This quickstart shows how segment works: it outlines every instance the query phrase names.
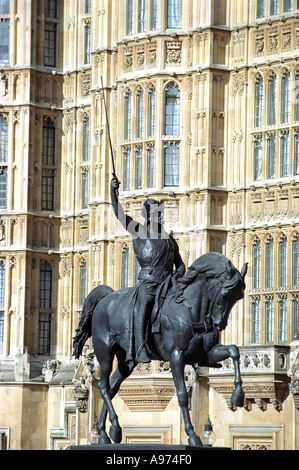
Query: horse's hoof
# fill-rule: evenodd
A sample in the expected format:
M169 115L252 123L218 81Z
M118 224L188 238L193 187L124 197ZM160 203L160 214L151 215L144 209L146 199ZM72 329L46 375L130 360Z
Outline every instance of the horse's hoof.
M101 445L111 444L111 441L109 437L105 431L104 431L100 433L100 437L98 441L98 444Z
M203 445L201 439L196 435L192 436L190 436L188 440L188 442L189 446L200 447L204 446Z
M242 407L244 406L244 402L245 396L242 388L241 387L237 387L233 392L231 398L232 403L236 406L238 407Z
M117 443L121 443L122 437L122 431L120 426L118 425L113 425L110 427L109 434L113 442Z

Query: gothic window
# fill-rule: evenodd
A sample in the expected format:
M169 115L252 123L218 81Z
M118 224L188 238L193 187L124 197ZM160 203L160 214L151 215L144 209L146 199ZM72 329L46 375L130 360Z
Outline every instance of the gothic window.
M80 305L83 305L84 301L86 297L87 289L87 266L85 261L83 261L80 265Z
M41 206L43 210L54 210L54 194L55 172L55 127L51 119L44 120L43 131L43 149L42 162L43 166L42 171L42 202Z
M46 23L45 26L45 30L44 51L44 64L45 66L49 66L56 67L56 25L52 23Z
M90 124L89 117L87 116L85 116L83 122L83 161L85 162L89 161L89 142L90 128Z
M179 186L179 149L178 144L174 143L167 143L166 146L165 151L164 174L164 186Z
M4 353L3 352L4 331L4 312L5 292L5 266L3 262L0 262L0 354Z
M129 35L133 34L133 6L134 0L127 0L127 8L126 27L126 34Z
M92 0L85 0L85 12L86 14L91 13L91 8Z
M297 71L295 77L295 121L299 121L299 71Z
M283 0L283 10L284 12L288 12L292 10L293 4L292 6L293 0Z
M154 88L149 89L149 101L148 105L149 107L148 126L148 136L152 137L155 135L155 131L156 111L156 93Z
M38 336L38 354L41 355L49 355L50 353L50 348L51 326L51 314L47 313L39 313Z
M270 288L274 287L274 240L271 238L269 238L266 243L266 288Z
M286 123L290 121L290 73L285 73L282 79L282 92L281 113L281 121L282 123Z
M167 88L166 95L166 106L165 113L166 111L165 122L165 135L180 135L180 92L178 87L173 83Z
M158 11L157 0L150 0L150 31L157 30L157 25Z
M277 81L276 77L273 73L269 79L268 86L268 125L272 125L276 124L276 108L277 92L276 87L277 89Z
M89 173L88 169L83 169L82 174L82 209L86 209L88 206L88 202L89 184Z
M126 246L125 246L122 253L122 288L125 288L129 286L129 248Z
M285 236L280 239L279 246L279 286L282 287L286 287L287 285L288 266L287 264L288 244L287 239Z
M258 180L262 179L262 163L263 159L262 150L262 137L260 136L255 139L254 154L254 180Z
M51 265L47 262L44 262L41 267L40 272L40 279L39 300L39 304L40 308L44 310L47 309L51 309L52 307L52 269Z
M148 150L148 187L154 187L154 179L155 161L155 149L152 145Z
M270 15L275 15L279 13L279 0L270 0Z
M8 152L8 125L6 120L3 115L0 114L0 208L6 208L7 204L7 174Z
M279 343L286 343L287 341L287 297L283 297L279 299Z
M260 240L256 239L254 243L253 248L253 288L258 290L261 286L261 244Z
M257 18L261 18L265 16L265 0L257 0Z
M136 137L138 138L142 138L143 136L143 126L144 106L144 93L142 89L139 89L137 95L137 120Z
M267 178L271 179L275 178L276 155L276 136L272 134L268 136L267 147Z
M294 297L293 300L293 323L292 321L293 327L293 333L292 337L295 338L299 333L299 299L298 297Z
M181 28L182 26L182 0L168 0L167 7L167 27L170 28Z
M131 149L126 149L124 152L124 190L130 190L131 182Z
M138 147L136 151L136 189L142 188L143 166L143 155L142 148L140 147Z
M89 21L85 23L84 28L84 63L86 64L90 64L91 60L91 24Z
M40 269L39 296L39 304L40 310L39 317L38 340L38 354L50 354L50 339L51 319L52 299L52 267L48 262L44 262Z
M293 270L293 286L299 286L299 235L297 235L294 239L293 241L292 250Z
M274 342L274 300L272 297L267 299L266 304L266 341L268 344Z
M8 15L10 12L10 0L0 0L0 15Z
M54 187L55 175L54 177L55 170L51 169L43 169L42 172L42 209L45 210L53 211L54 209Z
M298 175L299 173L299 133L297 132L296 131L294 138L294 147L295 147L294 151L295 155L295 174Z
M125 139L128 140L132 138L132 93L130 92L126 94L125 101Z
M252 340L253 344L259 344L260 342L260 329L261 325L260 308L260 299L254 299L253 303L252 304Z
M4 64L8 64L9 62L9 54L10 34L10 20L7 18L1 18L1 13L0 16L0 63Z
M55 127L53 123L50 119L48 119L44 122L43 129L43 164L46 165L55 165Z
M281 138L281 176L284 177L289 176L289 133L284 133Z
M263 103L264 99L263 90L263 79L260 75L255 83L255 127L261 127L263 124Z
M145 31L145 0L138 0L138 33L141 33Z
M45 0L45 18L52 19L56 19L57 17L57 0Z

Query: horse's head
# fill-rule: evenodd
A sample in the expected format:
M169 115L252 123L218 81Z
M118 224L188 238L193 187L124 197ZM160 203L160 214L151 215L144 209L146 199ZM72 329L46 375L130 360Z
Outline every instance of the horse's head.
M247 271L247 263L243 265L241 273L234 267L230 261L228 261L227 268L227 272L218 280L218 284L213 291L212 295L215 294L214 300L210 298L213 303L211 307L211 317L214 328L220 331L225 329L227 325L229 315L231 310L236 303L244 297L245 283L245 278Z
M229 313L236 302L244 297L245 283L245 278L247 270L247 262L243 267L240 273L233 265L228 258L221 254L212 252L206 254L195 260L182 280L182 283L189 285L196 281L200 281L200 292L201 298L205 297L205 301L201 300L200 307L206 306L203 313L206 318L206 324L209 324L208 329L223 330L227 325Z

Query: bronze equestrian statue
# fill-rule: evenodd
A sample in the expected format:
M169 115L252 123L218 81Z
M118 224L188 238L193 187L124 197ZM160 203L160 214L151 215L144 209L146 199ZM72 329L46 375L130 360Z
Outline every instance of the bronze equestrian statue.
M225 256L218 253L208 253L195 260L184 276L185 267L180 256L177 244L173 238L166 234L163 227L163 206L155 200L147 200L143 207L144 225L138 223L125 214L117 198L118 182L117 178L113 178L111 185L112 206L117 217L133 237L134 250L141 268L138 284L134 287L115 291L108 286L99 286L91 291L84 302L82 314L73 343L75 357L79 358L86 340L92 335L94 351L100 366L100 375L99 388L104 402L98 424L99 444L106 444L111 442L106 430L106 419L108 413L111 424L109 435L114 443L121 443L122 433L112 402L122 383L132 372L138 363L159 360L170 363L179 403L182 412L189 445L194 446L202 446L202 442L194 430L188 410L188 399L184 377L184 369L186 364L211 367L219 367L219 362L231 357L234 363L235 375L235 387L231 399L234 405L241 407L245 404L239 365L239 348L235 345L219 345L219 334L227 325L229 314L236 302L244 297L247 263L240 273ZM116 355L119 366L111 376L113 361Z

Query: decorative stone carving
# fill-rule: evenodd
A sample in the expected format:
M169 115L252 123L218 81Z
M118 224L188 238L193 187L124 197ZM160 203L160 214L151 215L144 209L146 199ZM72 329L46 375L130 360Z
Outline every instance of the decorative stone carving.
M181 41L167 41L166 44L166 64L171 65L179 65L181 62Z
M76 406L77 409L82 413L83 413L87 412L88 408L89 387L85 384L85 378L81 376L80 378L74 380L75 387L73 390L73 396L75 400Z

